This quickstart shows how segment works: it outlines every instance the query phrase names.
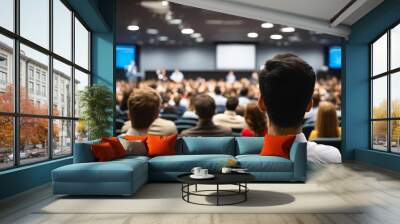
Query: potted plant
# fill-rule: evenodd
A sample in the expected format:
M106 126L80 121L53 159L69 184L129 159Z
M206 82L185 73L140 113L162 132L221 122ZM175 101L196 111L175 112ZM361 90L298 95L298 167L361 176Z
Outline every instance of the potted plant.
M81 112L81 119L80 124L84 124L87 130L88 138L90 140L92 140L107 136L111 136L109 131L112 124L113 108L113 97L112 93L109 88L104 85L100 84L94 84L94 85L87 87L82 91L80 92L79 105Z

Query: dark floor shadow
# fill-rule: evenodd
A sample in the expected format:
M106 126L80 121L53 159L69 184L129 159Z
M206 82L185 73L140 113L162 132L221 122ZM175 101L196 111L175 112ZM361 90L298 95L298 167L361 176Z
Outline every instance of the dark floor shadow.
M295 201L295 199L292 195L284 193L271 191L253 190L248 192L247 201L240 203L234 206L250 207L254 207L275 206L289 204ZM228 197L221 197L220 203L230 203L236 201L241 200L243 196L230 196ZM216 193L212 193L206 199L208 203L212 204L216 204Z

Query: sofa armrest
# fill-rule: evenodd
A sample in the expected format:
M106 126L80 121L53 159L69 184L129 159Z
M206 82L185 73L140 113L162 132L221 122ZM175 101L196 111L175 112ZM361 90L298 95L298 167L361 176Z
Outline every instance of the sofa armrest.
M307 168L307 143L294 142L291 148L290 155L290 159L293 163L293 177L295 181L304 181L306 180Z
M78 143L75 143L74 148L73 159L73 163L80 163L95 162L96 160L91 150L91 145L100 143L100 140L96 140L92 141Z

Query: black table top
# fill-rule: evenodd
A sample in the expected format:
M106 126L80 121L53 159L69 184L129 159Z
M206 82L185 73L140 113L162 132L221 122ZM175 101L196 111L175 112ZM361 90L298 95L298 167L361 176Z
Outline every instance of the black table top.
M212 173L215 177L211 179L194 179L189 176L193 173L190 173L186 174L178 175L177 180L183 183L190 184L227 184L246 183L251 182L255 180L255 178L253 175L246 173L229 173L225 174L219 173Z

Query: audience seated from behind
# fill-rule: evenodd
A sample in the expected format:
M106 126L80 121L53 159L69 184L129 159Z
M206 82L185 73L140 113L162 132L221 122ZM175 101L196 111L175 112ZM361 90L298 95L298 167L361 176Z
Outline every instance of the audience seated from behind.
M290 54L281 54L267 61L264 68L259 75L259 82L261 95L258 102L260 109L267 112L267 116L268 132L265 137L265 142L269 145L281 145L282 147L279 152L283 154L286 158L289 156L288 145L294 142L302 142L307 143L307 157L308 161L315 164L332 163L341 163L341 155L338 149L334 147L315 143L316 142L308 142L302 131L302 125L305 113L311 109L312 105L312 98L316 78L312 67L296 55ZM270 155L276 153L273 147L264 147L260 155Z
M179 118L180 117L181 117L186 110L186 108L185 107L181 105L181 98L182 100L181 96L175 96L173 99L174 103L174 107L176 112Z
M223 113L225 109L225 104L226 106L227 99L226 97L222 95L221 90L219 86L216 86L214 90L214 94L213 98L215 102L216 106L216 109L217 113Z
M127 89L128 90L126 90L122 92L122 97L120 100L119 104L117 104L116 109L116 131L117 135L120 135L122 132L122 127L123 127L125 122L129 120L129 115L128 117L129 112L128 107L128 100L130 95L132 91L131 91Z
M245 106L251 101L248 96L249 89L246 87L245 87L241 89L239 95L239 105L241 106Z
M265 113L260 110L257 104L257 103L252 102L252 103L247 104L245 112L245 121L247 125L247 127L242 130L241 135L247 137L262 137L266 135L267 131L267 126L266 121L267 119Z
M323 102L321 103L320 103L317 115L316 123L315 124L315 128L311 133L308 139L311 141L315 140L317 138L337 138L341 136L341 129L338 124L338 120L335 106L332 103L328 102Z
M310 111L305 113L304 119L304 123L307 124L315 124L317 114L319 105L320 103L320 97L319 93L315 91L312 98L313 100L313 105Z
M194 104L195 111L199 118L199 120L196 126L192 128L182 131L181 134L183 136L228 136L232 135L232 129L221 126L215 125L212 120L213 116L214 116L216 107L214 99L208 95L202 94L195 97Z
M195 96L190 96L189 100L189 104L187 109L183 114L181 118L182 119L196 119L197 121L198 117L194 110L194 104Z
M150 88L146 88L142 89L136 89L131 95L128 100L129 116L131 120L126 122L123 128L122 132L131 135L144 135L148 134L153 135L158 135L165 136L170 135L177 134L177 130L175 126L174 122L163 119L158 117L160 111L161 99L157 92Z
M224 113L214 115L213 120L214 124L226 127L233 129L243 129L246 125L244 118L241 116L236 114L235 110L237 109L239 103L237 97L229 97L226 102L225 108L226 108Z

